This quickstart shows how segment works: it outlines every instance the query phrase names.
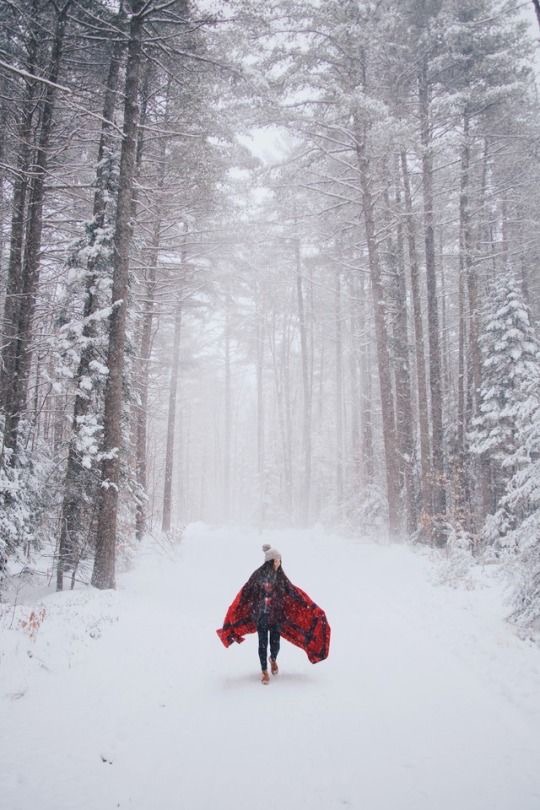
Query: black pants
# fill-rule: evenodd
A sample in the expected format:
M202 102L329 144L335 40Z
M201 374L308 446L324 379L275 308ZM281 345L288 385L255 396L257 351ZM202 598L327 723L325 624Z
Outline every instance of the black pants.
M280 647L280 629L278 624L269 624L267 615L263 614L259 619L257 625L257 629L259 640L259 646L258 650L262 671L267 670L267 662L268 640L270 644L270 654L271 658L276 659L278 655Z

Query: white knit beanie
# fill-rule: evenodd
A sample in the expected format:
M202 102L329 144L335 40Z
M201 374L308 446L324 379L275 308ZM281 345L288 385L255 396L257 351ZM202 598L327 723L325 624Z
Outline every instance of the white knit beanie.
M275 560L277 559L281 560L281 554L278 550L273 548L268 544L263 544L262 549L265 554L265 561Z

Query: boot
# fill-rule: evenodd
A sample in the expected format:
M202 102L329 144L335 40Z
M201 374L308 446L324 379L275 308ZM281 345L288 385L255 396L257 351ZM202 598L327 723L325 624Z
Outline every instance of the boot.
M279 672L279 670L276 659L270 658L271 670L271 671L273 675L277 675Z
M261 681L263 685L267 685L268 684L270 680L269 675L267 670L263 670L262 673L261 677Z

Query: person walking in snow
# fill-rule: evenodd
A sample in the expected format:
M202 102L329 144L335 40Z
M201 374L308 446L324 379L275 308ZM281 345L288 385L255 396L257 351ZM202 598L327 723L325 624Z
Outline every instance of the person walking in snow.
M247 633L257 632L259 641L258 651L261 668L261 682L265 685L271 681L268 671L268 647L270 647L270 667L272 675L277 675L279 671L277 659L279 653L281 636L292 643L304 649L312 663L324 660L328 655L331 632L324 611L313 602L308 595L292 584L283 571L280 551L266 544L262 547L266 560L251 576L242 588L229 608L222 627L216 631L224 646L229 647L233 642L242 643Z
M280 648L280 627L283 620L283 607L284 597L288 587L288 580L281 567L281 555L278 550L272 548L268 545L264 545L265 562L252 576L246 585L253 607L253 617L256 624L259 642L258 651L262 674L261 680L266 685L269 681L267 662L268 646L270 646L270 662L272 675L277 675L279 671L277 660Z

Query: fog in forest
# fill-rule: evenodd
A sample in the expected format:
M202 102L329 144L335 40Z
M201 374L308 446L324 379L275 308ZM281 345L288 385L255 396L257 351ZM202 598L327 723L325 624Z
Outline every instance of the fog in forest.
M492 0L395 0L332 2L125 2L26 0L0 8L0 265L2 445L0 463L2 566L48 548L59 588L81 568L98 588L114 586L118 550L135 546L148 532L176 536L191 522L232 523L266 529L320 525L343 532L409 539L438 549L457 547L474 556L510 554L530 566L537 558L540 357L537 330L539 312L538 4ZM528 596L520 609L531 619Z
M540 68L540 0L0 0L0 801L7 810L210 810L294 810L305 805L312 810L537 810L540 805Z

